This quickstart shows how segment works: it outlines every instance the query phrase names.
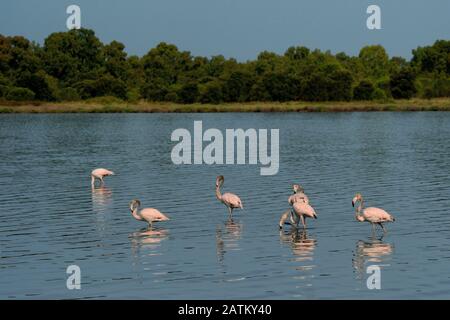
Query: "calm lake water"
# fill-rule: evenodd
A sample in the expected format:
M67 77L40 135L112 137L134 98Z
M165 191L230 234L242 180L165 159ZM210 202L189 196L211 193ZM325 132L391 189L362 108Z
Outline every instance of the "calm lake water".
M114 298L171 299L344 299L355 298L438 299L450 297L450 113L430 113L220 114L0 115L0 299ZM193 129L193 120L202 120L205 128L280 128L280 170L276 176L260 176L259 165L196 165L174 166L169 155L175 143L170 141L172 130L179 128ZM309 220L307 233L288 228L281 232L277 229L279 217L287 208L292 182L302 184L318 214L318 220ZM393 214L398 221L387 226L389 232L381 238L381 231L374 238L369 224L355 221L351 200L356 192L363 193L367 206L379 206ZM134 220L127 207L132 198L140 199L144 207L156 207L173 219L148 230L145 223ZM223 191L233 192L241 196L245 209L235 211L233 220L228 219L227 209L216 200L214 193L215 177L221 173L226 177ZM98 166L112 169L118 175L105 178L105 188L90 189L90 171ZM381 266L381 290L368 290L366 268L371 265ZM66 268L74 264L81 268L81 290L68 290Z

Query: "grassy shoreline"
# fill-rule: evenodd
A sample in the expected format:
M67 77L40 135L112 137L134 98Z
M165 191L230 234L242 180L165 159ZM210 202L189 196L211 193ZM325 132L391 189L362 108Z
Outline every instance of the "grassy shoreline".
M226 112L351 112L390 111L450 111L450 98L437 98L435 99L419 99L383 101L362 101L340 102L301 102L297 101L280 103L272 102L234 103L210 104L188 104L158 103L142 101L134 103L115 101L111 102L105 101L94 101L60 102L56 103L40 102L16 103L0 101L0 113L203 113Z

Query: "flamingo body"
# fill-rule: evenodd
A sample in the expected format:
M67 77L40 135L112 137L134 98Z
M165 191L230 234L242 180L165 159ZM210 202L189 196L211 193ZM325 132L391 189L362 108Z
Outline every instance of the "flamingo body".
M140 210L138 210L140 205L140 201L138 200L134 200L130 202L130 208L132 215L136 220L140 221L144 221L148 222L150 227L151 227L154 222L158 222L171 220L165 215L158 210L154 208L144 208Z
M96 168L98 169L94 169L91 173L91 183L93 187L95 183L95 179L99 179L103 185L104 182L103 179L104 177L114 175L114 172L111 171L107 169L101 168Z
M390 214L384 210L379 208L373 207L363 208L364 204L364 200L361 194L357 193L352 201L352 205L354 208L356 203L359 202L359 204L356 208L355 215L356 220L360 222L366 221L372 224L373 231L375 231L375 224L379 225L385 233L387 231L383 224L389 222L394 222L395 218Z
M384 210L379 208L374 207L371 207L363 209L362 214L362 215L366 221L373 223L391 222L396 221L394 217Z
M312 218L317 219L317 215L313 207L303 202L295 202L292 209L293 211L302 222L304 228L306 228L306 218Z
M313 207L308 204L300 202L295 202L293 205L293 210L299 217L302 216L317 219L317 215Z
M236 195L232 193L226 193L222 194L222 200L221 200L226 206L231 207L234 209L237 208L243 209L243 206L241 201L239 197Z

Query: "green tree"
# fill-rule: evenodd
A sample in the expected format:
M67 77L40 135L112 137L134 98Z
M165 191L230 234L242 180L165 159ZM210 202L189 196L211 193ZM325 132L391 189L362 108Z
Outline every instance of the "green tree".
M103 67L102 52L102 44L93 31L86 29L74 29L67 32L62 32L54 33L45 39L43 50L43 59L45 71L50 75L65 83L71 84L87 78L88 75L95 70Z
M385 50L382 46L378 45L371 46L367 46L361 49L359 54L359 58L364 68L365 73L367 77L374 79L379 79L388 75L389 73L389 58Z

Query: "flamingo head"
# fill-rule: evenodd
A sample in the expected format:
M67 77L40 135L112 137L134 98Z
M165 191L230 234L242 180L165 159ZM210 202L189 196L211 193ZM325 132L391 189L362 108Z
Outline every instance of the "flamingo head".
M304 189L301 185L297 184L293 184L292 187L292 188L295 194L296 193L300 193L298 192L304 193Z
M133 212L138 208L139 208L141 204L139 200L135 199L134 199L130 202L129 207L130 205L130 211Z
M358 192L352 200L352 206L354 207L356 203L356 202L361 201L363 200L361 199L363 199L361 194L359 193Z
M220 175L221 176L217 176L216 181L216 188L218 188L222 187L222 186L224 182L224 176Z

